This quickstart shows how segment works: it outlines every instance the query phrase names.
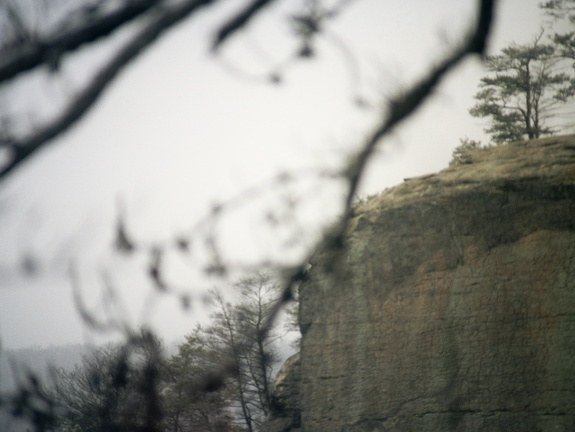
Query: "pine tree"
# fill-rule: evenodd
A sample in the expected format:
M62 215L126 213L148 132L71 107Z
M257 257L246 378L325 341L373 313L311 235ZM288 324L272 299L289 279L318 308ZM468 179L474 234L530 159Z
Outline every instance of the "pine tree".
M555 45L541 43L542 33L531 43L524 45L513 44L503 49L500 55L488 56L487 65L490 75L482 78L480 85L481 90L474 96L479 102L469 110L473 117L490 117L490 125L485 131L492 135L493 141L499 143L527 138L532 139L555 132L555 128L548 125L548 119L557 113L558 109L573 97L574 91L569 75L559 71L560 60L556 55Z
M218 356L218 352L213 349L212 344L203 328L199 325L192 333L186 336L185 340L178 348L178 353L172 356L167 363L163 374L165 386L163 393L165 431L179 432L183 431L228 432L238 430L233 425L231 413L229 408L232 396L232 388L224 387L215 391L205 392L203 380L206 370L215 370L222 359Z
M555 33L552 38L553 42L558 46L558 55L566 59L575 60L575 0L552 0L544 3L540 4L541 9L549 16L553 18L554 23L560 22L569 23L570 31L563 33Z

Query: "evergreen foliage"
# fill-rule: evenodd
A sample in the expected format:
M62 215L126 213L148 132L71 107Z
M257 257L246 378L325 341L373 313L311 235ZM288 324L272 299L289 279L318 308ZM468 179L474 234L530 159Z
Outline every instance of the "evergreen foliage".
M215 391L204 392L204 384L201 380L205 371L213 369L221 359L211 347L211 343L202 327L198 326L193 332L185 337L185 341L178 347L178 353L170 358L166 365L164 377L165 387L163 392L164 420L165 430L177 432L182 431L188 431L225 432L237 430L233 424L233 419L229 407L232 396L232 390L229 386Z
M560 62L555 45L541 43L542 33L529 44L521 45L513 44L503 49L501 54L487 57L487 65L490 75L481 78L480 91L474 96L479 102L469 110L473 117L490 117L490 125L485 131L492 135L494 142L499 143L524 139L532 139L554 133L555 129L546 122L557 110L574 96L575 86L569 75L560 71Z
M575 24L575 0L552 0L541 4L540 6L545 13L553 18L554 22L561 21L568 21L571 25ZM552 37L553 42L557 45L559 55L566 59L575 60L575 29L564 33L555 33Z
M548 0L540 4L541 9L547 14L556 19L568 19L570 22L575 23L575 0Z
M453 150L452 155L452 160L450 161L450 165L456 164L460 164L471 163L470 153L477 149L481 148L482 145L480 141L473 140L466 137L461 139L460 140L460 145Z

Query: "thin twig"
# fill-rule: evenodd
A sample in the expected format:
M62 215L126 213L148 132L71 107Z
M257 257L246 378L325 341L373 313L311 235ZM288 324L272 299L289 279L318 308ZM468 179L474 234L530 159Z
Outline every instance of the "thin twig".
M265 7L268 6L276 0L253 0L250 4L223 25L217 33L213 45L213 50L217 50L227 39L240 29L244 27L253 17Z
M81 118L94 104L111 82L123 69L127 64L138 56L144 49L148 47L166 30L185 18L201 6L206 6L215 0L190 0L176 7L163 9L133 37L123 47L118 50L108 63L94 77L89 85L73 99L57 118L25 140L15 143L12 147L13 154L11 159L5 166L0 169L0 180L25 161L39 150L47 145L49 141L58 136L65 131Z
M27 71L43 65L48 57L55 53L59 55L76 50L83 45L94 42L101 38L106 37L125 24L134 20L155 6L160 0L141 0L136 2L126 2L122 8L110 12L95 19L86 18L83 25L72 28L68 28L63 31L59 29L51 35L47 36L40 41L24 41L8 49L4 49L0 58L0 85Z
M353 157L346 170L348 183L344 210L340 223L336 224L333 230L325 235L305 258L297 265L287 271L283 290L275 304L262 331L265 337L272 327L279 313L285 304L294 298L294 291L297 285L305 280L307 267L312 255L317 251L328 248L340 247L343 243L343 236L348 226L350 212L352 207L352 201L357 191L367 166L379 142L400 123L416 111L431 94L442 78L466 56L476 54L484 56L487 41L491 28L495 0L480 0L478 17L474 32L469 36L464 44L436 67L431 69L426 77L402 95L391 101L389 114L365 142L357 154Z

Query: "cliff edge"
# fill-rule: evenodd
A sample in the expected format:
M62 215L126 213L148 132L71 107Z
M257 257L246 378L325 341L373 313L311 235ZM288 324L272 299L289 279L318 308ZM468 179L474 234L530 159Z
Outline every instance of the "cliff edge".
M298 366L297 420L283 422L283 430L322 431L399 431L403 432L476 431L575 431L575 135L520 142L469 152L460 162L436 174L410 179L355 207L342 250L321 250L312 258L309 278L300 288L301 359Z

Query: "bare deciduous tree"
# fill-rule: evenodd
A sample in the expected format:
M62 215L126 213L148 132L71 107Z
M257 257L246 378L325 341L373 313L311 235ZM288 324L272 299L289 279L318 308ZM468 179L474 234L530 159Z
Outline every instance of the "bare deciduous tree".
M97 349L84 357L81 365L70 371L59 370L56 375L54 397L63 412L55 421L61 431L73 431L77 430L98 432L109 431L138 430L159 431L162 421L160 377L160 371L163 367L162 348L160 341L152 334L144 329L132 336L126 344L111 345Z

